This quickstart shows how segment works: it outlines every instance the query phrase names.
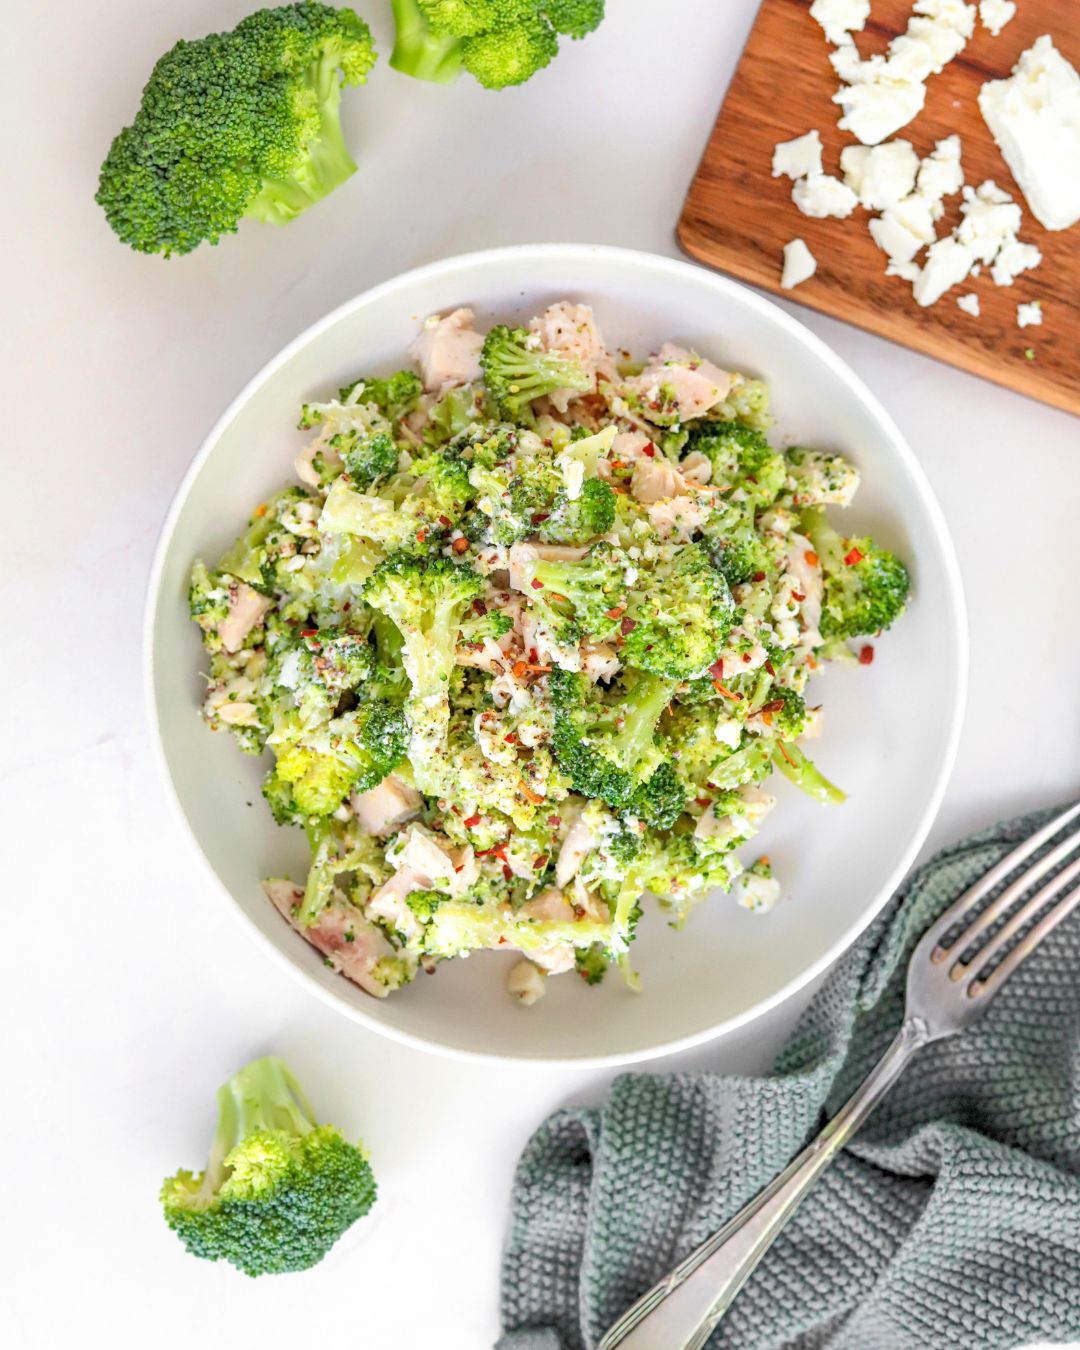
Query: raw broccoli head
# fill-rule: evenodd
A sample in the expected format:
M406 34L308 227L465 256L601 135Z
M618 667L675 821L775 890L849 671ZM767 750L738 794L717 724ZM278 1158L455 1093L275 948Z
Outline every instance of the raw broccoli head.
M347 449L338 449L346 471L355 486L359 489L368 489L397 470L399 452L391 435L383 432L358 437Z
M783 456L772 448L762 432L740 422L704 422L692 431L686 447L686 453L698 452L707 456L713 465L711 482L715 485L741 488L752 502L759 507L771 504L784 488L788 470Z
M391 63L394 68L419 78L440 82L451 81L464 69L487 88L498 89L522 83L547 65L558 53L558 34L580 39L596 28L604 17L604 0L392 0L397 32Z
M890 627L904 613L910 593L910 579L905 565L891 553L879 547L869 538L854 539L841 536L828 522L822 509L804 511L803 527L820 559L824 575L824 592L820 630L825 639L845 639L874 634Z
M783 740L794 740L801 736L806 727L807 717L807 708L804 698L793 689L782 686L774 686L769 692L768 699L760 710L763 718L776 736Z
M369 28L353 11L315 3L297 3L254 12L231 32L179 43L158 61L145 88L134 122L116 137L103 164L97 196L117 237L138 251L168 255L184 253L236 230L244 215L272 223L285 223L345 181L356 170L342 136L339 114L341 86L363 83L376 57Z
M401 708L377 698L332 719L314 739L284 744L279 748L272 792L267 794L273 808L284 809L284 792L276 784L289 785L296 813L303 818L330 816L352 792L363 792L377 785L404 759L409 730Z
M288 1069L277 1058L264 1058L247 1065L218 1091L218 1123L206 1170L197 1174L181 1170L163 1183L160 1197L167 1223L193 1255L210 1260L225 1260L250 1276L304 1270L318 1263L350 1226L369 1211L376 1197L376 1183L364 1150L349 1143L335 1127L318 1124L304 1094Z
M700 544L691 544L664 551L656 563L643 570L628 601L626 614L619 624L625 642L620 654L625 663L671 680L688 679L704 672L717 659L732 625L734 606L727 583Z
M423 386L419 376L413 371L401 370L385 378L366 378L355 381L339 390L339 399L343 404L349 402L359 390L359 400L372 404L391 422L395 422L414 409L422 393Z
M481 353L480 362L487 390L503 416L515 421L528 412L532 401L560 389L570 389L580 393L589 392L594 382L577 361L550 353L529 344L531 339L527 329L497 325L487 333Z

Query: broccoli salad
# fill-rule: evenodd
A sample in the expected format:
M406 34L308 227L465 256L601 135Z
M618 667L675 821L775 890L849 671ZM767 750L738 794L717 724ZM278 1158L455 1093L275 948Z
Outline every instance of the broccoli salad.
M337 971L377 998L480 948L518 953L507 986L526 1005L543 994L545 976L574 970L594 984L612 964L635 986L629 952L646 892L679 928L697 903L734 885L747 908L768 910L781 891L764 856L745 869L738 856L775 803L764 785L775 769L822 803L844 800L803 749L822 729L822 711L806 699L808 678L830 659L869 662L874 648L854 641L888 628L904 610L910 585L904 564L868 538L848 538L827 511L849 505L859 485L858 469L835 453L771 445L768 388L669 342L642 364L607 350L590 307L561 301L525 326L476 331L468 308L427 320L410 351L417 369L353 382L326 401L303 405L299 425L313 434L294 460L298 481L257 506L247 529L215 568L195 563L189 603L210 659L204 721L231 734L245 754L274 756L262 791L277 822L305 830L312 854L307 878L266 880L267 898Z

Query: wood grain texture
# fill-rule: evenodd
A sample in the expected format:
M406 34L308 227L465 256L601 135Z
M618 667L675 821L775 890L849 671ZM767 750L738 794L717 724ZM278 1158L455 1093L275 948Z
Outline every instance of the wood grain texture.
M825 147L824 170L839 176L839 153L853 138L836 127L841 110L829 100L839 84L827 58L831 49L808 11L812 0L764 0L686 201L677 232L684 250L702 262L1080 416L1080 225L1062 232L1048 232L1036 222L979 112L976 95L985 80L1008 75L1019 56L1041 33L1050 32L1064 56L1080 69L1080 4L1072 0L1020 0L1017 16L996 39L980 26L960 57L928 82L924 112L896 135L910 140L921 156L929 153L937 140L956 131L962 139L965 180L974 186L989 178L1013 194L1024 210L1023 240L1037 244L1044 254L1043 264L1008 287L994 286L987 267L925 311L914 302L910 283L885 275L886 258L868 234L869 213L860 208L847 220L807 218L792 203L790 179L770 177L773 145L817 127ZM884 50L889 40L907 26L911 0L874 0L870 24L856 39L863 57ZM779 291L783 245L801 236L819 261L816 275L792 291ZM1043 302L1044 325L1020 330L1015 322L1017 304L1034 300ZM978 293L983 314L977 320L957 308L956 297L969 291ZM958 223L960 197L949 199L939 235Z

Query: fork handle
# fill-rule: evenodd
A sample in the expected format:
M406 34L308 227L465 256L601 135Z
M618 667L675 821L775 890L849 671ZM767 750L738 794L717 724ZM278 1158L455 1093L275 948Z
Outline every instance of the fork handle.
M743 1285L815 1182L861 1125L903 1071L914 1054L930 1039L925 1022L910 1017L866 1080L821 1132L770 1184L668 1275L638 1300L608 1331L596 1348L602 1350L701 1350Z

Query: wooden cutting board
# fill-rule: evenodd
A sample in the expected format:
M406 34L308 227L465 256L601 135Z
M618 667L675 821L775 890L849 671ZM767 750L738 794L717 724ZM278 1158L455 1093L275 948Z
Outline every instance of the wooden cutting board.
M966 182L976 186L989 177L1010 192L1025 210L1020 239L1038 244L1045 258L1040 267L1019 277L1011 287L994 286L987 268L925 311L915 304L909 282L885 275L886 258L867 232L868 213L859 207L848 220L808 218L792 203L790 179L770 177L773 145L817 128L825 145L824 170L839 177L839 151L854 139L836 128L841 111L830 100L838 85L823 32L809 16L810 0L764 0L686 201L678 229L680 243L693 258L1080 416L1080 225L1059 233L1044 230L1031 214L978 110L977 95L985 79L1007 76L1020 55L1041 33L1050 33L1062 54L1080 70L1080 4L1075 0L1019 0L1017 15L996 39L979 24L964 52L939 75L929 78L924 112L895 135L910 140L920 155L928 154L937 140L956 131L961 136ZM862 56L884 51L889 40L908 25L911 0L873 0L871 19L856 41ZM819 261L816 275L792 291L779 291L783 245L801 236ZM1042 301L1044 325L1020 330L1015 322L1018 302ZM974 318L957 308L956 297L970 290L981 298L981 318ZM959 222L959 197L948 200L939 235Z

